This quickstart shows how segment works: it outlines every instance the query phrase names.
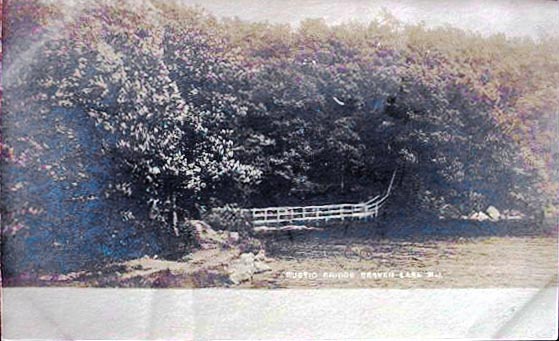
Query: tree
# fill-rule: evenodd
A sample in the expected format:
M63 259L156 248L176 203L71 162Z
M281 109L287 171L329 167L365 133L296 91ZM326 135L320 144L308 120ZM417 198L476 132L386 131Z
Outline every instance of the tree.
M114 190L135 198L149 206L149 217L171 227L175 234L179 235L179 222L193 212L194 204L202 202L205 189L226 178L237 179L242 182L258 175L235 159L228 133L221 121L224 115L220 107L205 106L195 102L187 103L184 97L196 92L196 83L189 82L192 87L179 89L177 82L171 78L172 72L165 61L165 54L180 51L169 51L169 42L164 39L168 27L155 25L150 22L143 26L135 26L137 14L124 11L119 22L107 22L103 32L78 31L67 49L72 50L65 59L69 73L55 76L56 96L60 104L69 107L78 107L86 112L96 123L103 145L103 152L112 155L119 167L120 180L112 186ZM92 47L88 38L99 36ZM185 65L173 64L173 70L180 70ZM194 73L200 71L186 69Z

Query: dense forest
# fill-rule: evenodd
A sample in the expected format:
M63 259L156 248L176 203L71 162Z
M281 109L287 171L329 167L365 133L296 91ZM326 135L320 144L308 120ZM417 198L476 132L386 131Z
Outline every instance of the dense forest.
M558 157L556 149L559 71L558 41L548 40L508 39L502 35L483 37L447 27L434 29L402 24L388 15L367 25L353 23L331 26L318 19L305 20L297 27L216 18L198 9L176 7L160 0L134 6L125 1L101 2L68 14L54 5L29 0L9 2L5 13L2 150L3 241L8 252L3 257L9 273L35 266L66 271L91 263L152 253L164 254L189 238L188 219L197 219L210 208L231 205L250 207L348 201L358 202L384 190L394 170L398 173L392 205L399 207L399 215L455 218L493 205L501 209L516 209L533 218L556 206Z

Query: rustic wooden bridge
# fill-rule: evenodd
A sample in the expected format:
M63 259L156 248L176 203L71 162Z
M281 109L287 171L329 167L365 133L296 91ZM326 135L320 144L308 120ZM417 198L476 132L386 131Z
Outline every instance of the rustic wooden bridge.
M384 194L376 196L364 202L356 203L333 204L327 205L274 207L241 209L234 209L226 207L222 208L214 208L212 211L223 214L232 213L239 213L250 218L253 225L258 226L285 224L302 224L310 222L320 222L354 220L366 220L378 217L379 212L390 196L396 172L393 172L389 185Z

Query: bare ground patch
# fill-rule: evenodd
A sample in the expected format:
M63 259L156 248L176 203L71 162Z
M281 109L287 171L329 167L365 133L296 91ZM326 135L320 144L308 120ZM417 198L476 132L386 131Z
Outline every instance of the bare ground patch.
M386 231L361 226L348 229L332 227L306 230L269 231L258 235L258 239L238 240L234 243L226 242L230 236L221 232L225 237L212 237L215 242L184 257L181 262L146 257L108 265L97 269L66 274L42 275L10 284L18 286L143 287L168 288L232 287L247 288L451 288L538 287L557 284L557 237L555 233L530 233L520 230L514 235L487 236L479 233L468 235L454 229L451 234L441 234L436 226L429 235L423 230L398 231L394 228ZM254 243L262 246L246 248ZM234 277L232 269L238 269Z
M424 240L401 240L379 239L363 240L351 238L333 241L315 240L304 243L285 241L276 242L269 246L274 260L271 264L272 272L256 275L251 286L299 288L324 287L349 288L354 287L405 288L488 287L539 287L556 282L557 266L557 239L553 237L490 237L484 238L428 241Z

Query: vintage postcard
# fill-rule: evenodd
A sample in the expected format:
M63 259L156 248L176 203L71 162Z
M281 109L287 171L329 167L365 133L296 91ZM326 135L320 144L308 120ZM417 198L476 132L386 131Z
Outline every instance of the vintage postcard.
M558 1L312 0L169 1L165 0L4 0L2 13L1 202L3 329L6 339L337 339L430 337L435 338L555 338L557 334L557 234L559 202L559 5Z

